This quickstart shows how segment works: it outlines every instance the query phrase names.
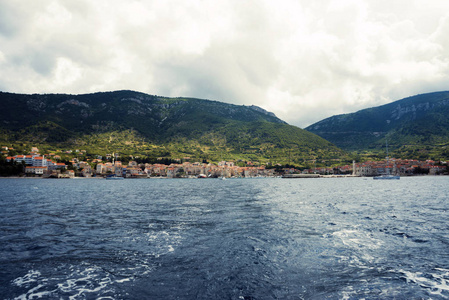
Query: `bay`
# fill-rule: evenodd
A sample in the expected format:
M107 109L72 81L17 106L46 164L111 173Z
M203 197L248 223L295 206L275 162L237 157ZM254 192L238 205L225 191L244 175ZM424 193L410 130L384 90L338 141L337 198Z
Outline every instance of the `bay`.
M367 178L285 179L276 178L219 180L215 179L138 179L115 181L95 179L52 180L36 179L0 179L0 294L3 299L187 299L436 299L449 299L449 225L447 218L449 192L448 177L405 177L398 181L377 181Z

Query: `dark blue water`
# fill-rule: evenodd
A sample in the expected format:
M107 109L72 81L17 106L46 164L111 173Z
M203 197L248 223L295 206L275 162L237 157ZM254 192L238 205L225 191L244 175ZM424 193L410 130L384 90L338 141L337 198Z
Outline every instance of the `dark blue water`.
M392 181L376 181L364 178L304 179L167 180L151 179L112 181L97 179L84 180L0 179L0 294L2 299L194 299L417 299L449 299L449 177L415 177Z

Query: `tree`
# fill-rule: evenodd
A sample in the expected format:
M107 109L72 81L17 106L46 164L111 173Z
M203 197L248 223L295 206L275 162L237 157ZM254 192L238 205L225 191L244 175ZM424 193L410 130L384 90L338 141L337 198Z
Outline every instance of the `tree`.
M183 177L185 176L185 172L183 168L182 168L178 169L178 170L176 174L177 179L178 178Z
M6 161L6 159L2 157L0 159L0 176L18 176L24 173L25 166L23 162L22 163L18 163L13 160L9 161L11 162Z

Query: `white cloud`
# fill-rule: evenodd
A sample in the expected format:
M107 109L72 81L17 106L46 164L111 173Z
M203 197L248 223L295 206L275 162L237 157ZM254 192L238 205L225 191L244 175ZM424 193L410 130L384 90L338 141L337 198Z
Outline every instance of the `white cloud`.
M414 1L327 0L309 1L302 0L260 1L214 0L121 1L107 0L89 1L47 0L22 2L3 0L0 5L0 89L4 91L31 93L65 92L76 93L123 89L131 89L158 95L199 97L241 104L255 104L274 112L286 121L303 127L326 117L384 103L418 93L447 89L449 78L449 5L446 0Z
M54 71L53 78L53 83L57 86L65 86L70 85L77 81L81 77L82 71L80 67L77 64L66 58L61 57L57 59L56 67Z

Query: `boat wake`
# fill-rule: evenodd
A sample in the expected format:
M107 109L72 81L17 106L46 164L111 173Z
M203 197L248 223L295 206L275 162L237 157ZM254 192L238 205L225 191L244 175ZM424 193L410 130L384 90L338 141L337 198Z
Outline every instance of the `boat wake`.
M432 270L432 273L414 272L402 270L399 271L404 279L410 284L414 284L418 285L422 288L427 290L428 293L448 299L449 299L449 269L436 268Z

